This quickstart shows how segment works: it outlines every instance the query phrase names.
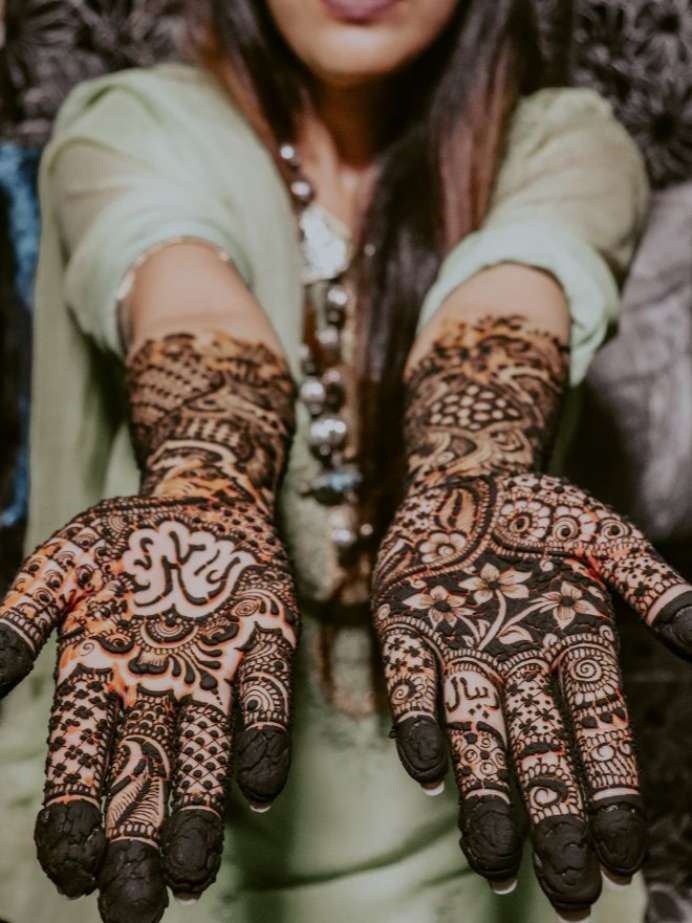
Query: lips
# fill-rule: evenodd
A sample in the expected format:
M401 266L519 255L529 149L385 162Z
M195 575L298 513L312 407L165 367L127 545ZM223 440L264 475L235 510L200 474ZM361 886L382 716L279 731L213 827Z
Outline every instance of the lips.
M323 4L332 15L339 19L350 22L368 22L381 16L398 4L400 0L322 0Z

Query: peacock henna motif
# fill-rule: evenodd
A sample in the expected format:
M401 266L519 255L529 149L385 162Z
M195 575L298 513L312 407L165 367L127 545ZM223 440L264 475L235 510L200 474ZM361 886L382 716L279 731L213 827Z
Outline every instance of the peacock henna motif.
M521 316L484 318L472 324L456 325L443 334L407 376L406 389L409 397L405 421L405 435L409 484L442 482L451 474L512 473L532 470L542 464L554 434L568 365L568 351L553 335L532 328Z
M635 756L617 656L618 643L608 588L617 591L678 653L692 650L684 630L690 616L691 588L663 561L638 530L611 509L563 479L531 471L544 453L560 398L560 349L545 335L535 334L521 318L489 319L447 334L409 378L407 412L409 474L408 491L380 548L374 582L374 609L400 754L409 774L428 787L444 778L449 752L461 798L462 847L473 867L495 882L514 877L521 858L521 838L512 807L511 772L515 773L531 824L537 875L558 910L583 910L598 897L601 863L615 874L630 875L642 861L644 830ZM612 824L626 831L627 850L613 849Z
M196 896L214 879L220 860L226 787L232 760L233 711L238 711L237 782L253 803L268 806L281 790L288 772L292 661L300 630L291 569L274 521L275 492L280 484L293 425L293 385L284 363L267 349L218 335L177 335L143 345L128 366L133 438L143 475L141 495L104 500L54 534L25 564L2 607L0 639L25 655L11 662L0 659L6 690L22 679L54 626L59 629L55 700L49 730L44 806L35 829L39 858L50 877L71 897L100 888L99 905L104 921L159 920L167 903L166 884L181 895Z

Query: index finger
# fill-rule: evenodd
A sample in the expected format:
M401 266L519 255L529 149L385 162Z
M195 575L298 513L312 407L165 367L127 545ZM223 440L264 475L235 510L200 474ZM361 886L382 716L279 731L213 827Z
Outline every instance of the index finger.
M242 724L236 740L237 777L240 789L255 810L261 812L268 809L285 786L291 762L290 724L292 700L292 678L294 649L279 630L260 630L255 633L251 647L246 653L238 669L238 693Z

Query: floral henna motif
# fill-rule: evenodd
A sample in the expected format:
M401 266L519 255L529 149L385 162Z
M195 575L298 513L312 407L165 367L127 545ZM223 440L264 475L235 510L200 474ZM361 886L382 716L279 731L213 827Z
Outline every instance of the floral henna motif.
M274 523L274 495L281 478L292 429L292 382L283 364L264 347L244 345L224 335L197 338L183 335L144 345L129 365L133 436L143 473L142 496L105 500L60 530L28 560L3 606L0 632L26 655L3 671L4 688L11 688L27 670L54 626L60 628L55 700L50 726L44 804L36 829L39 859L60 889L74 897L100 887L99 907L105 921L159 920L167 903L166 884L179 893L196 896L214 879L220 859L226 781L230 770L232 711L236 702L241 719L236 748L239 785L252 801L268 805L283 787L290 759L288 728L291 705L291 668L299 627L292 574Z
M525 321L490 319L445 335L408 379L407 432L410 480L407 492L380 550L374 582L375 623L381 644L399 751L407 771L423 784L432 785L444 777L449 749L461 798L462 846L472 866L496 882L516 875L522 845L511 807L510 766L515 772L531 824L537 875L555 906L566 911L586 908L599 896L600 862L616 874L630 875L642 860L644 831L636 766L617 656L617 636L607 587L617 590L674 649L683 654L692 650L692 590L657 554L637 529L609 508L560 478L532 473L545 452L559 404L565 354L551 338L530 331ZM438 723L438 700L446 727L447 746ZM592 852L586 811L597 856Z
M509 751L537 837L548 819L578 819L584 812L583 792L591 812L614 805L636 817L639 810L637 770L619 670L614 619L605 583L620 591L656 629L661 600L684 605L689 586L662 561L637 530L604 505L558 478L528 474L513 477L453 479L454 501L451 505L448 490L435 486L426 494L412 494L403 504L381 550L377 575L376 624L381 638L391 702L397 722L435 720L436 673L442 676L444 710L457 782L463 798L510 801ZM510 871L501 860L497 869L477 854L472 863L496 879ZM437 554L430 552L430 521L439 536L449 529L449 541L436 541ZM629 867L620 861L614 872L630 874L640 857L636 850ZM588 892L569 894L570 902L588 901ZM460 543L459 521L473 524ZM576 772L571 756L572 739L579 758ZM568 714L570 731L565 725L561 700ZM503 846L498 859L506 859L509 849Z

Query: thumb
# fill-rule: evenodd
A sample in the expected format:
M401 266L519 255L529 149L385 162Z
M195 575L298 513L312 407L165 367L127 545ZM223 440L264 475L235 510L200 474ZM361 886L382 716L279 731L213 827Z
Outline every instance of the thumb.
M682 658L692 662L692 586L688 584L675 588L675 594L655 612L650 622L652 629L662 642L675 653Z
M79 566L82 550L64 538L56 535L26 559L0 607L0 699L6 695L31 672L35 660L52 631L77 598L85 573Z
M590 545L586 551L586 558L602 579L621 596L641 617L660 639L678 655L692 657L692 586L672 567L663 558L635 526L605 506L595 503L593 512L597 527Z

